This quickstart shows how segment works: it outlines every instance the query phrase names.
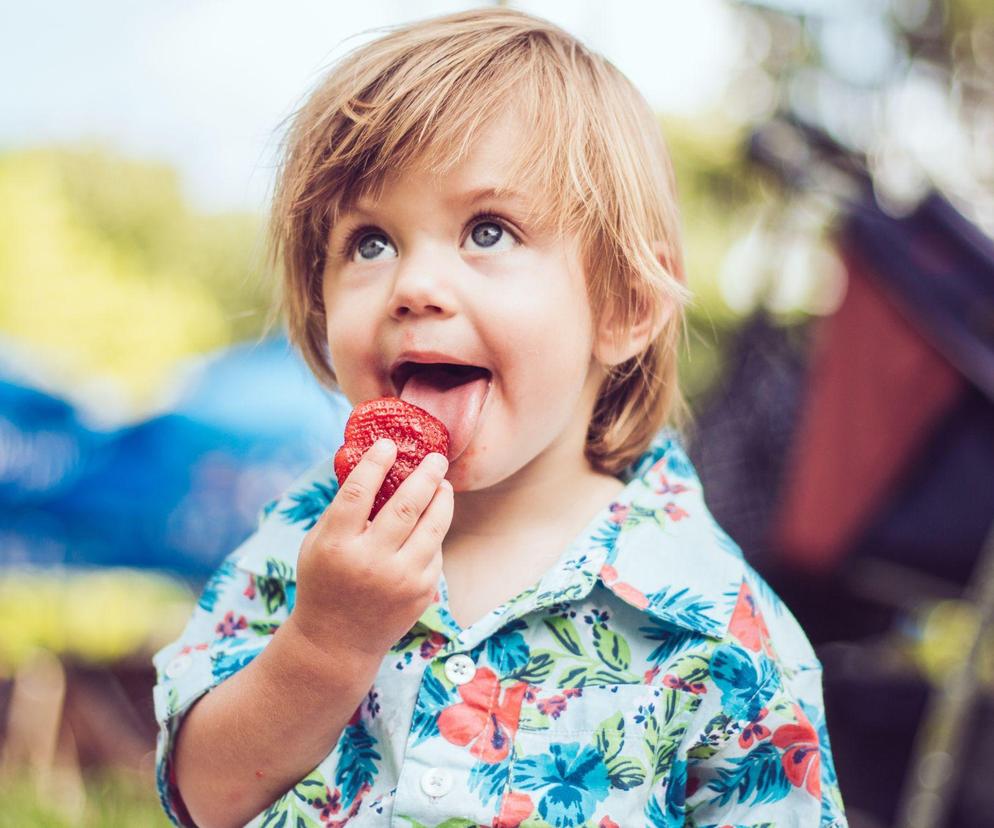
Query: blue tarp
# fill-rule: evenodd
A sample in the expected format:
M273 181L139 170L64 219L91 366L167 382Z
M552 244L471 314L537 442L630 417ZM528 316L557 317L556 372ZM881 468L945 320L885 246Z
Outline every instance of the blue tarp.
M257 344L237 346L210 359L190 378L173 411L112 432L94 432L82 425L71 404L23 385L0 382L0 564L131 566L167 569L199 580L253 530L259 509L307 467L339 446L349 407L342 397L323 391L282 338Z

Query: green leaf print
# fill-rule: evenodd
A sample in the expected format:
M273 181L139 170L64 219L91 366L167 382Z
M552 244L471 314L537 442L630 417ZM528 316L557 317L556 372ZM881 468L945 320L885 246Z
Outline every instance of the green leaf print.
M733 735L735 728L735 722L725 714L718 714L709 721L705 727L703 734L700 740L687 751L688 758L703 760L710 759L718 750L720 745Z
M598 657L609 667L615 670L623 670L628 669L631 659L631 653L630 648L625 638L601 624L594 624L593 629L594 644Z
M623 747L625 726L622 713L618 712L602 722L595 732L595 742L597 749L601 754L606 764L616 757Z
M275 802L270 808L265 811L261 828L301 828L321 828L321 824L308 814L301 811L292 797L288 793Z
M574 655L579 656L584 655L584 653L579 636L572 621L564 618L556 617L549 617L543 620L545 624L555 637L566 650Z
M547 678L555 663L556 654L548 650L534 650L525 666L509 674L506 678L533 684L539 684Z
M588 666L579 666L566 671L560 678L558 685L562 688L574 688L584 686L587 682L587 675L590 669Z
M271 615L286 604L285 582L277 578L262 576L255 576L256 591L264 603L267 613Z
M261 828L283 828L287 825L288 809L284 799L280 799L269 808L265 813Z
M681 714L694 710L700 701L692 697L688 699L681 692L670 690L661 697L662 709L660 716L648 715L645 720L645 736L644 744L652 773L652 784L656 784L669 770L686 729L687 716Z
M601 665L592 659L585 659L588 663L573 667L562 674L558 682L559 688L571 688L587 686L609 686L619 684L628 684L633 683L633 677L631 673L613 672L603 669Z
M697 654L680 657L668 672L689 683L706 683L710 677L710 658Z
M621 790L629 790L642 784L646 777L646 771L644 767L636 758L628 756L618 756L606 764L609 779L612 786Z
M309 776L297 783L291 791L296 797L309 805L314 805L316 800L322 798L326 791L326 784L324 779L318 772L312 772Z
M255 621L249 622L249 629L253 631L256 635L264 636L269 635L274 635L279 626L279 624L273 622Z

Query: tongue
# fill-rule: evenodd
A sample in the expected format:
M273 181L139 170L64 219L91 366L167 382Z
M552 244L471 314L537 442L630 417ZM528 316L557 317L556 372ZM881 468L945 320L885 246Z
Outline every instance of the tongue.
M449 461L453 461L465 450L476 430L481 410L488 392L490 379L488 375L480 373L456 375L444 369L435 367L417 371L406 382L400 394L401 399L424 409L444 423L450 434Z

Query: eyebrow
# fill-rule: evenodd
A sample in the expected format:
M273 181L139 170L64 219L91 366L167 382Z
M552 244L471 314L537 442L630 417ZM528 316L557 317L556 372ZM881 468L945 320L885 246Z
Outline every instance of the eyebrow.
M456 194L445 199L445 203L452 208L469 207L484 201L493 200L516 202L524 206L528 205L531 201L522 193L512 189L502 189L496 186L489 185L472 189L465 192ZM373 212L372 205L361 199L354 204L352 209L345 211L347 213L359 213L368 215Z
M494 186L487 186L474 189L447 199L449 203L458 206L464 205L469 206L476 204L482 201L495 200L515 201L524 203L528 201L525 195L512 189L500 189Z

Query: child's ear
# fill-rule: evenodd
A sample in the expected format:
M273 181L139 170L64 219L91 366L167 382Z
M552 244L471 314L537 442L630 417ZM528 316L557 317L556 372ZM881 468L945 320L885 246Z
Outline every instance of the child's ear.
M654 325L650 305L643 303L636 312L634 323L624 327L618 307L609 309L602 319L595 340L593 355L598 362L607 368L623 363L645 350L652 341L656 338L672 312L672 308L665 309ZM660 242L655 242L653 246L656 257L666 267L665 246Z

